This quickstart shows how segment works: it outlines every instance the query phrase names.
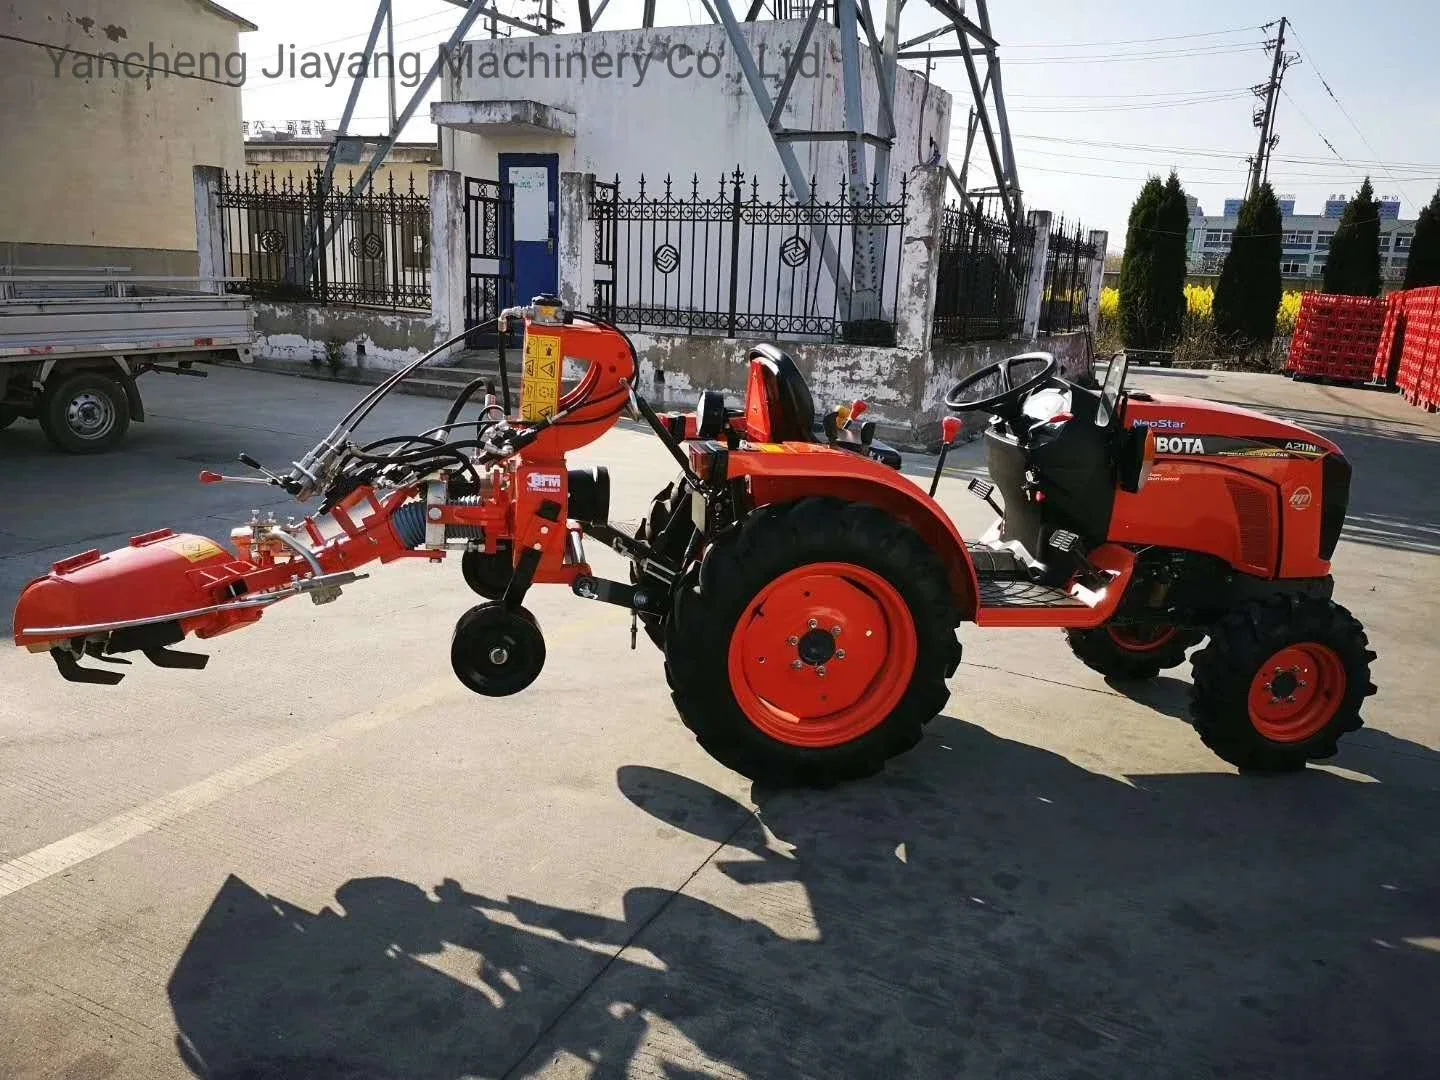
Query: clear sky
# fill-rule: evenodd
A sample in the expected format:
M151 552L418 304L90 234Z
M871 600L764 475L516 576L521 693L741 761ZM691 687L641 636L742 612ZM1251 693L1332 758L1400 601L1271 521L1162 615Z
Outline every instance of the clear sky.
M1258 103L1249 88L1268 79L1271 61L1260 26L1287 14L1294 24L1286 49L1300 56L1284 77L1270 177L1278 193L1295 195L1298 212L1318 212L1329 193L1353 193L1368 172L1378 193L1401 196L1403 217L1413 217L1440 183L1440 0L1393 0L1375 7L1336 0L1310 0L1289 10L1272 0L1223 0L1171 5L1148 0L990 0L991 24L1001 49L1003 81L1025 204L1111 231L1111 250L1120 249L1130 204L1147 175L1175 168L1207 213L1219 213L1224 198L1241 195L1258 136L1250 117ZM281 46L337 54L362 48L375 8L368 0L221 0L261 28L241 38L249 57L244 103L246 121L339 120L350 82L270 78ZM396 0L397 52L418 51L430 60L462 12L441 0ZM931 78L955 97L952 149L959 154L970 94L962 60L936 60ZM361 95L356 132L381 133L388 109L383 83L373 83ZM659 0L657 24L708 22L698 0ZM599 23L601 29L639 26L642 0L612 0ZM943 24L922 0L909 0L902 20L902 38ZM535 11L540 0L498 0L499 11L520 16ZM433 138L427 106L405 133L407 138ZM556 15L577 31L574 0L555 0ZM978 182L990 183L982 154ZM885 0L870 0L878 19ZM923 72L924 63L911 60L905 66Z

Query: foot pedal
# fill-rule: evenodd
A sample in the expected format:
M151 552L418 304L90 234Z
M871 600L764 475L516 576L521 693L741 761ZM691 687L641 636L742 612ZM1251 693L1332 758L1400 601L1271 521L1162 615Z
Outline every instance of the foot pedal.
M995 490L992 482L978 478L973 478L968 481L967 487L970 492L983 500L988 501Z
M143 654L156 667L171 669L202 670L208 665L209 655L177 651L162 647L143 650Z
M74 654L66 649L57 647L51 649L50 653L62 677L67 681L78 683L98 685L115 685L122 681L125 676L123 672L102 669L84 668L79 665Z
M1048 546L1058 551L1065 553L1076 552L1079 546L1080 540L1079 536L1072 531L1060 529L1051 533L1048 539Z

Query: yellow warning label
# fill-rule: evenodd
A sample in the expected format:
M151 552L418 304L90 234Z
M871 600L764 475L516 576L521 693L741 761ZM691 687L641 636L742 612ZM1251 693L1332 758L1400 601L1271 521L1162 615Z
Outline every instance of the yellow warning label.
M551 416L557 410L560 393L562 365L562 339L554 335L527 333L524 342L520 419L533 422Z
M224 554L223 550L213 542L202 538L188 538L182 537L169 542L166 546L192 563L196 563L215 556Z
M783 445L775 443L755 443L747 445L749 449L763 453L785 453L786 451Z

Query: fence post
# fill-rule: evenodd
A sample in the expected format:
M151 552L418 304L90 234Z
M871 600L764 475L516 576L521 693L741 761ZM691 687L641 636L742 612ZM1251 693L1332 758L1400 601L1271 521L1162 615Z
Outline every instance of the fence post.
M734 340L737 336L738 270L740 240L742 172L737 168L732 178L733 186L733 196L732 201L729 302L727 329L727 337Z
M219 192L223 182L223 169L212 166L193 166L193 174L198 266L197 271L199 277L213 279L227 276L223 213L219 206ZM225 292L225 284L215 281L210 287L219 292Z
M1101 295L1103 287L1106 253L1108 242L1108 230L1094 230L1089 233L1089 240L1095 252L1090 267L1089 284L1087 296L1087 321L1092 333L1098 332L1098 318Z
M559 295L568 308L581 310L593 310L595 303L595 223L592 219L594 173L562 172L559 178L558 229L559 233L558 276Z
M933 333L941 235L943 227L947 176L943 170L931 169L920 173L910 190L913 201L907 205L907 215L913 205L913 213L904 224L899 259L897 293L895 297L896 347L925 354L930 349Z
M1028 222L1034 229L1033 246L1022 330L1022 340L1033 341L1037 338L1047 268L1052 214L1047 211L1032 211L1028 216Z
M466 318L466 292L468 280L466 211L462 175L455 171L432 170L429 175L429 195L431 219L430 272L432 317L435 324L437 342L453 337L464 329Z

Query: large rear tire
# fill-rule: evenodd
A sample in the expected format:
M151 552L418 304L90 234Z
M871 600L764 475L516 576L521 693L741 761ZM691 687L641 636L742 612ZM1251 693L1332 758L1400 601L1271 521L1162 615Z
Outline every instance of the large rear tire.
M811 498L759 510L736 531L716 539L699 566L698 583L677 589L665 643L667 671L676 708L703 748L721 763L755 781L778 786L824 787L872 775L920 741L923 726L941 711L950 696L945 681L959 666L958 615L943 562L911 527L875 508L828 498Z
M1374 657L1362 626L1348 610L1330 600L1310 597L1278 596L1250 602L1210 628L1210 643L1194 656L1191 710L1193 722L1203 742L1223 759L1241 769L1256 772L1282 772L1303 769L1308 761L1334 756L1339 737L1364 725L1359 713L1365 698L1376 693L1369 666Z
M1203 640L1205 631L1162 624L1149 625L1109 625L1089 630L1067 629L1065 633L1071 652L1085 665L1107 677L1122 681L1137 681L1153 678L1162 670L1176 667L1185 661L1188 650Z
M0 405L0 431L8 428L19 416L18 411L12 407Z

